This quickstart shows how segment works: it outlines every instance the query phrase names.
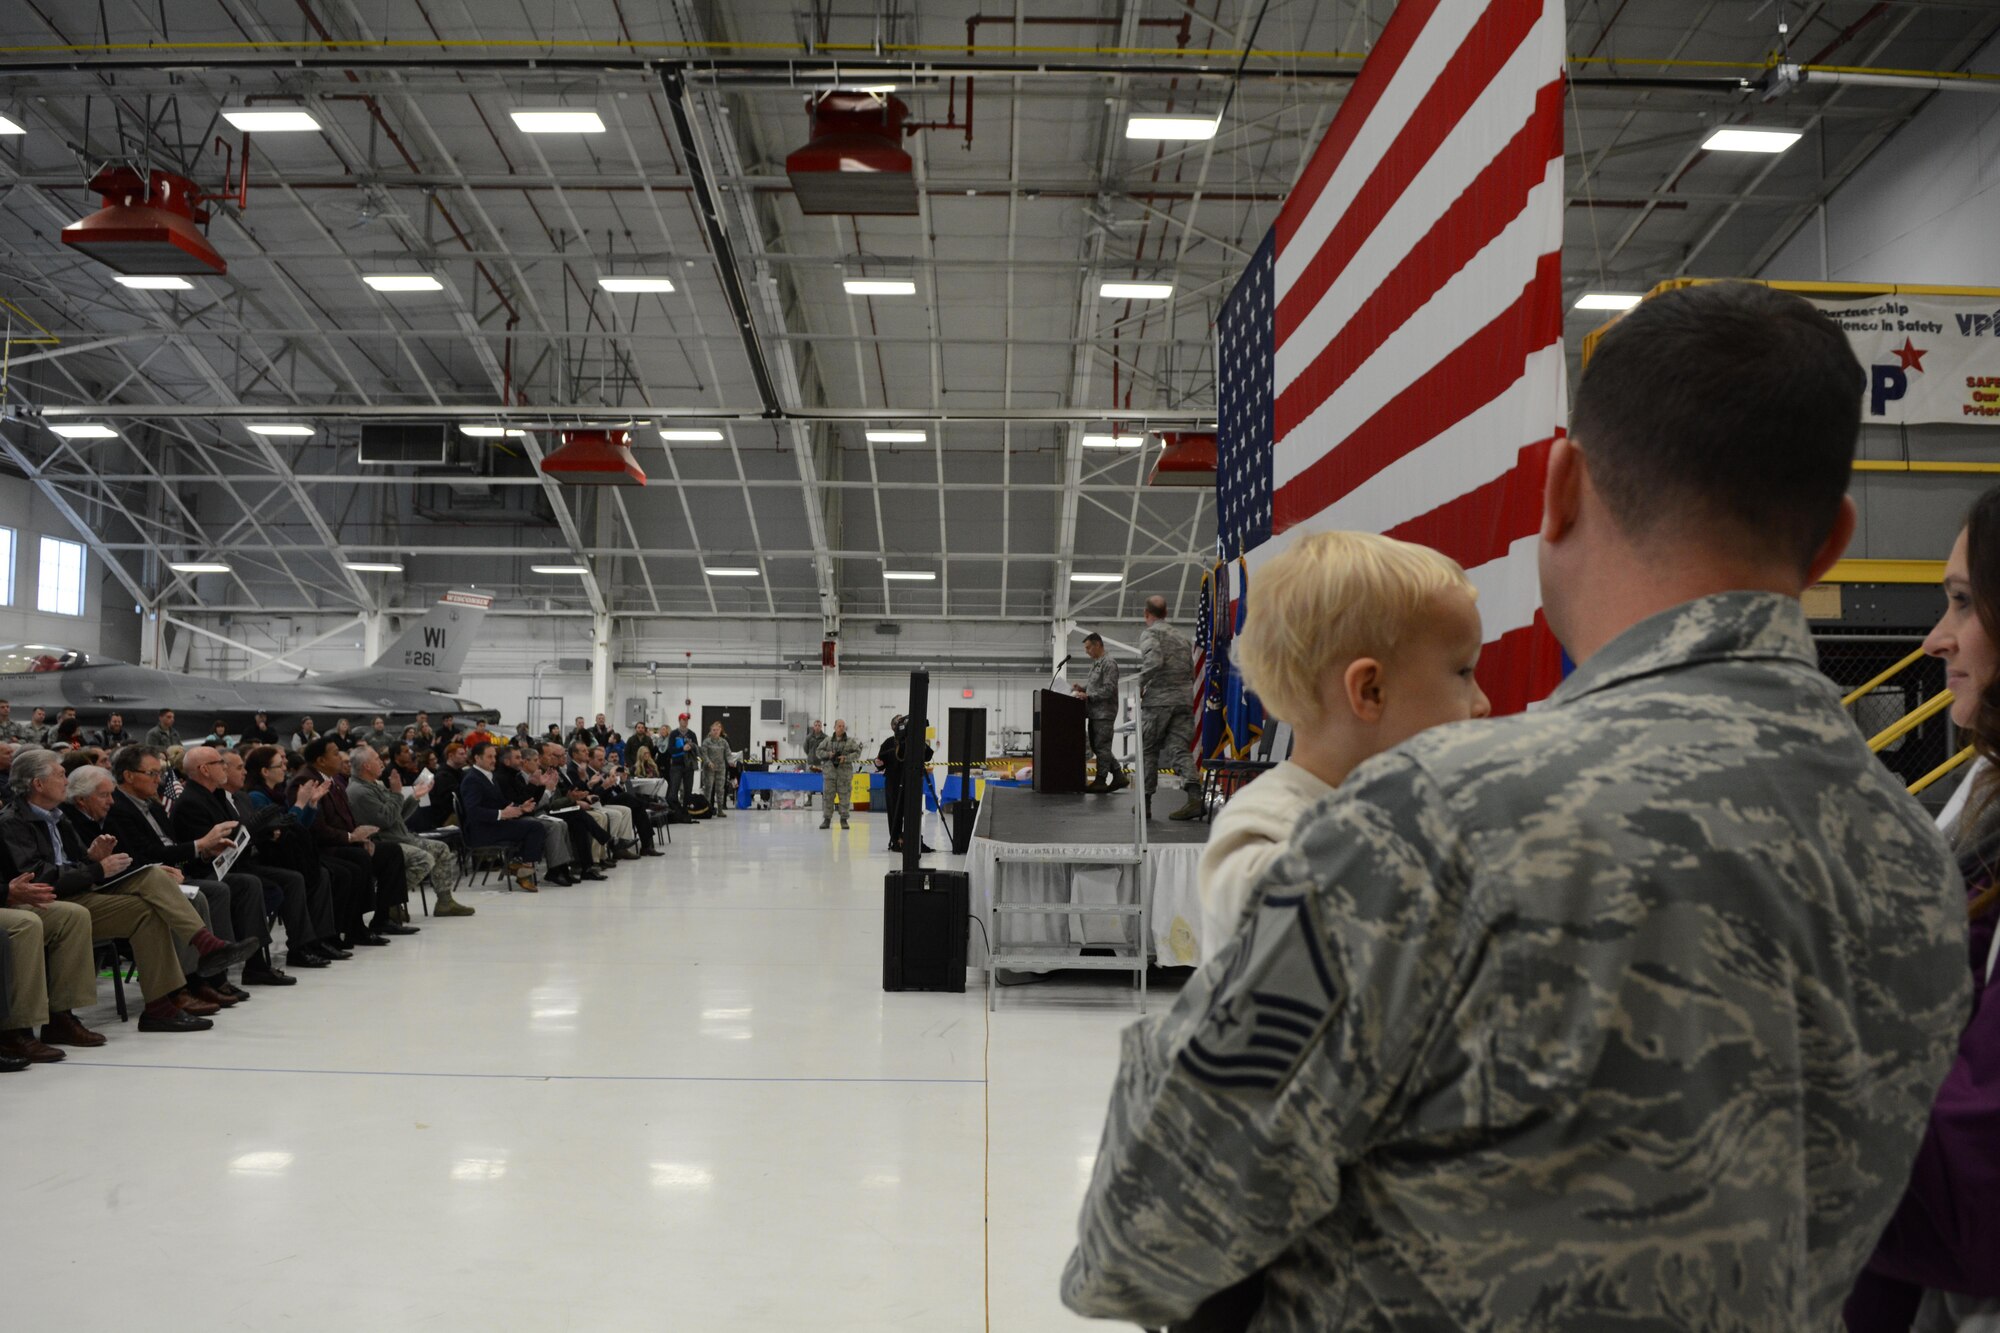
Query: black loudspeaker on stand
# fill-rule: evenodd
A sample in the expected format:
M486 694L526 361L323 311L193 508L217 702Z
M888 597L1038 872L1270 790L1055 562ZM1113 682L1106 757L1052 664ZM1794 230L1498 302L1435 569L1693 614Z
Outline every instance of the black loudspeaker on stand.
M925 792L928 672L921 669L911 674L911 692L902 748L903 867L885 877L883 988L887 991L923 990L961 992L965 991L970 907L969 877L965 872L927 869L920 866Z

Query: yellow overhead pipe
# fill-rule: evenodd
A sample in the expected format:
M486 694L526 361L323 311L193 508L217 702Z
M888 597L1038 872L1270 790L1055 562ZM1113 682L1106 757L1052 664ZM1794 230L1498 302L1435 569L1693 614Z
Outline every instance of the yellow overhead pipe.
M1946 689L1867 741L1868 747L1872 752L1878 752L1937 715L1951 704L1953 697L1952 692Z
M1949 462L1906 460L1858 460L1852 465L1855 472L1981 475L2000 473L2000 462Z
M1843 707L1849 707L1925 656L1924 650L1920 647L1896 663L1845 696L1842 701Z
M1933 560L1894 560L1857 558L1840 560L1822 577L1825 582L1850 583L1940 584L1943 578L1945 562Z
M1908 790L1913 796L1920 793L1962 765L1974 755L1974 747L1968 746L1909 786Z

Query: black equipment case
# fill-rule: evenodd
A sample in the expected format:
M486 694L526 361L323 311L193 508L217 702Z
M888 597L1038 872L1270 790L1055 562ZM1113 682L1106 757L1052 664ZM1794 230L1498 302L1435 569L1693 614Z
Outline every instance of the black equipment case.
M969 937L970 876L962 871L922 868L888 873L885 886L883 985L884 991L965 991Z

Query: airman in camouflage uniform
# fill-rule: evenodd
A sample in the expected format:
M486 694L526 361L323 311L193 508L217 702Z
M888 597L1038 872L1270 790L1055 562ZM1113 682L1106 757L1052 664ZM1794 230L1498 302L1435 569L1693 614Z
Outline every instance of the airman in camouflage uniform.
M1827 1330L1898 1198L1967 1005L1963 899L1956 868L1924 813L1866 748L1817 663L1798 602L1776 593L1736 592L1699 599L1642 621L1592 656L1537 713L1436 729L1369 763L1310 813L1258 888L1259 906L1166 1015L1128 1030L1111 1112L1063 1291L1073 1310L1149 1323L1179 1321L1215 1294L1261 1273L1254 1330Z
M705 780L705 795L714 817L726 817L725 803L727 791L727 774L729 747L720 722L711 723L710 734L700 742L699 757Z
M1141 759L1144 797L1150 807L1161 768L1180 776L1186 793L1184 803L1169 818L1189 819L1203 810L1193 750L1197 733L1193 713L1193 647L1186 636L1167 623L1165 598L1150 597L1145 606L1146 625L1140 640Z
M1094 632L1086 636L1083 646L1092 663L1086 683L1073 688L1073 692L1085 700L1088 741L1096 762L1096 777L1085 790L1096 792L1116 791L1129 785L1112 747L1119 706L1118 692L1120 669L1106 649L1100 635Z
M849 828L849 817L852 804L852 782L862 748L859 742L848 735L845 720L836 720L833 733L824 739L819 752L819 764L824 777L825 805L820 829L827 829L837 810L842 829Z

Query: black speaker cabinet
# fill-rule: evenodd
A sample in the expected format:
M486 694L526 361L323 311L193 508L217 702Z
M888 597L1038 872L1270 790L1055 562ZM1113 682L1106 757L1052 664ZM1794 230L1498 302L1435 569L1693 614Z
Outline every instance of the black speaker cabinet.
M885 884L884 955L883 990L964 992L966 983L970 896L969 876L966 872L922 868L888 873Z

